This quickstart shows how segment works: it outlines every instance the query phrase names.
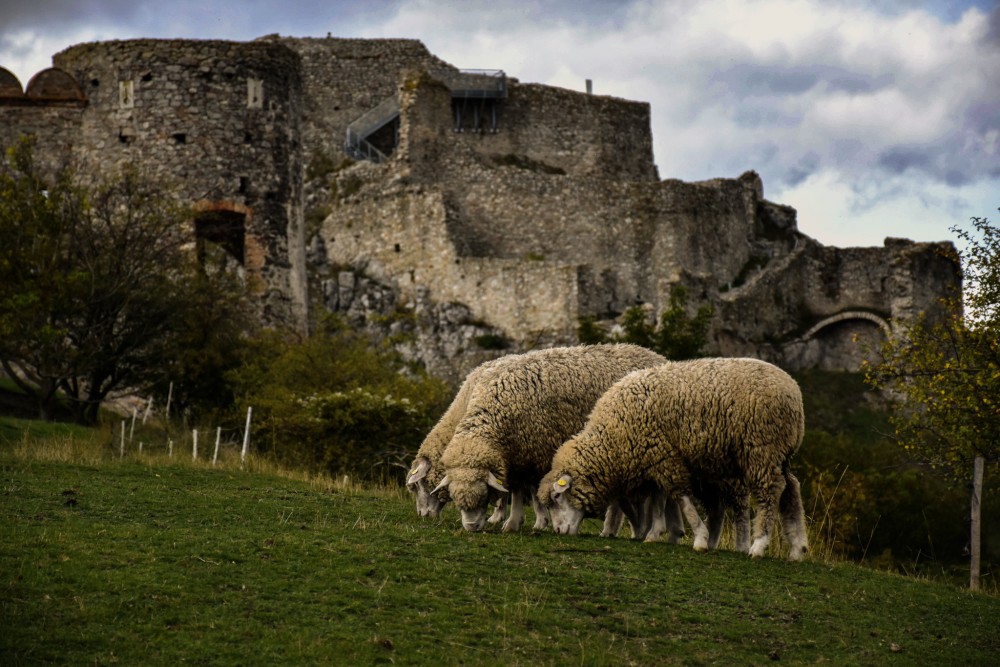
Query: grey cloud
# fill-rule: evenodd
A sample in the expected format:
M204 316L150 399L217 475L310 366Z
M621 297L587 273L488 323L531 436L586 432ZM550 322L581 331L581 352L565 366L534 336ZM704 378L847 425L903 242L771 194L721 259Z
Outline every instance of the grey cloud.
M853 94L868 94L894 85L895 77L891 72L875 75L848 70L837 66L815 64L793 65L772 65L756 63L746 63L715 72L711 77L712 82L739 97L802 94L822 85L827 91Z
M912 168L924 170L933 164L927 152L927 147L901 146L891 146L880 153L877 158L877 165L895 174L901 174Z

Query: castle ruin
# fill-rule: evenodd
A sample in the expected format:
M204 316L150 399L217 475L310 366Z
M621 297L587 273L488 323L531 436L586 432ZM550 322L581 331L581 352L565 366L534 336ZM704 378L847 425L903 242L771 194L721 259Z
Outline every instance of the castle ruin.
M9 146L21 134L34 134L39 157L54 164L68 158L95 175L129 162L178 187L180 196L194 207L191 237L220 245L254 282L265 320L307 327L310 309L341 311L362 322L409 334L409 355L452 381L502 347L512 351L574 342L581 316L611 320L631 306L643 305L656 314L666 307L673 285L686 286L691 306L711 302L715 311L708 350L714 354L759 357L789 368L855 369L861 361L861 344L888 335L897 321L938 307L938 299L962 282L952 244L890 239L876 248L828 248L797 230L795 209L765 200L761 179L754 173L700 182L660 179L653 158L649 104L518 81L500 71L460 70L432 55L418 40L273 37L247 42L145 39L78 44L53 56L54 67L35 75L24 90L13 75L0 67L0 142Z

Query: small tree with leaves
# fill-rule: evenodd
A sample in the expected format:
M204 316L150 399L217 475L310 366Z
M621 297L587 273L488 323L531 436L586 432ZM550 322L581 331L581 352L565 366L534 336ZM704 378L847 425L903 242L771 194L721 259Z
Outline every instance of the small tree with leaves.
M684 360L698 357L707 341L708 331L714 311L710 304L702 304L693 316L689 315L687 307L687 289L680 285L674 285L671 290L668 308L661 313L658 325L649 319L643 306L633 306L626 310L622 317L622 334L610 337L592 317L582 318L578 328L578 338L582 344L594 344L606 342L622 342L636 344L653 350L672 360Z
M873 386L886 389L900 399L895 404L892 420L897 441L917 459L952 479L968 479L968 470L974 470L973 519L971 586L978 587L978 542L976 510L979 502L983 464L996 464L1000 457L1000 291L1000 231L984 218L972 218L972 229L951 228L967 245L961 254L965 283L964 309L962 296L954 295L944 301L945 315L935 321L924 315L903 325L882 347L877 361L865 364L866 378Z
M49 418L57 401L66 401L78 423L95 423L101 403L115 390L145 390L167 370L167 361L191 346L191 327L223 309L230 315L220 319L209 335L231 339L230 332L239 331L241 288L221 272L208 273L189 249L182 230L187 214L164 187L128 168L97 187L84 186L69 167L50 177L34 162L32 141L24 139L7 152L7 160L0 163L0 301L0 362L9 377L38 403L40 417Z

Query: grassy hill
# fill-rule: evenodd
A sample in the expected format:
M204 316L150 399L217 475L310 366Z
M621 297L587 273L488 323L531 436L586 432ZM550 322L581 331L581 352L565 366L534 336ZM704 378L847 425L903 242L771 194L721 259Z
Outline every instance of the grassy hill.
M419 520L404 490L361 488L154 459L99 460L87 465L24 455L30 443L0 445L0 664L278 664L613 665L804 664L974 665L991 663L1000 652L1000 599L935 582L882 573L848 564L791 563L775 558L753 561L727 550L698 555L687 546L600 539L598 522L587 522L588 535L572 538L528 531L514 535L462 532L455 509L447 508L441 521Z

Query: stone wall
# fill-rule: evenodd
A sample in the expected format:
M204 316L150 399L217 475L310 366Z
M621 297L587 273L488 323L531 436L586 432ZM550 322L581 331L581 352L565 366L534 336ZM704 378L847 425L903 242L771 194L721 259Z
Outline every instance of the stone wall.
M88 105L73 143L73 153L83 173L105 176L126 165L135 165L152 179L177 187L180 198L202 210L222 210L243 216L247 247L243 257L257 249L262 256L253 268L257 277L250 284L259 285L262 313L270 319L304 324L306 303L299 120L301 116L301 89L299 56L280 44L184 40L131 40L81 44L53 56L56 66L74 76L86 94Z

